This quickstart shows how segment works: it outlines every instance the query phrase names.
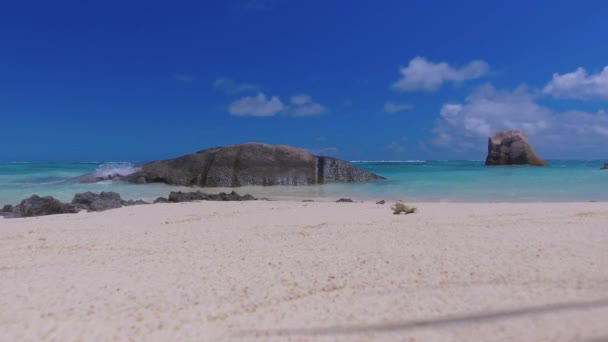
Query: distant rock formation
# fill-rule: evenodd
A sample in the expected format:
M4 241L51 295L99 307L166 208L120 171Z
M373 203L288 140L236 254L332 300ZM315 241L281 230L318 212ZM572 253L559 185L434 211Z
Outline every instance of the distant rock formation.
M522 165L545 166L548 164L536 155L523 132L518 130L510 130L496 133L489 138L488 143L488 154L485 163L487 165Z
M604 166L600 169L603 170L608 170L608 163L604 163Z
M348 162L328 157L321 157L312 155L304 150L289 146L254 143L241 144L208 149L173 159L151 162L141 166L141 170L125 177L127 181L137 183L154 183L159 182L173 185L209 187L234 187L250 185L299 185L318 184L334 182L365 182L385 179L382 177L355 167Z

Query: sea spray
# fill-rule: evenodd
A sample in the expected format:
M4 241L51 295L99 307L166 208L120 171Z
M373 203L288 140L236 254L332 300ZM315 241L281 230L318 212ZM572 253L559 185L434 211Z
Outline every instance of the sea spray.
M107 162L98 166L96 170L91 174L95 177L102 178L109 178L119 176L124 176L129 175L136 172L140 170L140 168L131 163L127 162Z

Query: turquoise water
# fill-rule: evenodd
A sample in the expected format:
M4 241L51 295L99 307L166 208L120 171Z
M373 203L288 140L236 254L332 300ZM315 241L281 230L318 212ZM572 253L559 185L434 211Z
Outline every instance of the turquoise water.
M485 167L481 161L413 161L409 162L353 162L357 166L386 177L386 181L364 184L332 184L312 186L246 187L236 190L241 193L249 192L256 196L280 199L325 198L351 197L355 199L395 199L427 201L478 202L597 201L608 201L608 171L598 170L604 161L550 161L550 166L545 168L521 166L501 167ZM53 196L64 201L69 201L75 193L87 191L117 191L126 199L137 199L152 200L159 196L166 196L171 190L190 190L161 184L145 185L136 185L110 181L93 184L70 183L70 179L90 172L96 172L101 175L115 173L128 173L136 169L136 165L128 163L0 163L0 204L13 204L33 194ZM204 190L210 192L233 190L215 188Z
M117 172L127 172L133 170L133 165L129 163L6 163L0 163L0 204L17 204L20 200L35 194L43 196L50 195L64 201L71 201L75 193L90 191L98 192L103 191L117 191L126 199L137 199L141 198L150 200L160 196L166 196L170 190L169 186L158 184L141 186L119 182L113 182L109 181L92 184L80 184L69 180L87 173L96 171L102 174L109 174Z

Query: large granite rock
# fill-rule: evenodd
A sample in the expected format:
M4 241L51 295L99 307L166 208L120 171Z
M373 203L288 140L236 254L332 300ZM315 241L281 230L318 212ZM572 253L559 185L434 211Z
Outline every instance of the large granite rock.
M488 154L485 163L487 165L522 165L545 166L548 164L536 155L525 135L522 131L516 130L502 131L495 134L488 139Z
M128 181L138 183L149 183L160 182L173 185L211 187L235 187L249 185L298 185L317 184L333 182L365 182L379 180L384 178L355 167L347 162L333 158L315 156L304 150L288 146L253 143L242 144L208 149L173 159L152 162L143 165L139 171L124 178Z
M13 217L27 217L51 215L55 214L76 213L79 209L75 206L73 204L63 203L56 199L50 196L45 197L41 197L34 195L22 201L13 208Z

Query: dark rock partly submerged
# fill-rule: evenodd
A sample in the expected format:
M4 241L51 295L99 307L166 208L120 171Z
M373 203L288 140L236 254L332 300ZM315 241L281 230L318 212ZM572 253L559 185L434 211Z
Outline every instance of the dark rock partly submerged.
M250 185L299 185L318 184L334 182L366 182L384 179L384 178L356 167L347 162L335 158L315 156L302 149L280 145L272 145L256 143L241 144L208 149L173 159L151 162L141 166L141 170L125 177L127 181L135 183L163 183L184 186L217 187L234 187Z
M517 130L515 130L497 132L488 139L488 154L485 163L487 165L522 165L547 166L546 162L537 156L524 133Z
M604 170L608 170L608 163L604 163L604 166L601 168L599 169Z

